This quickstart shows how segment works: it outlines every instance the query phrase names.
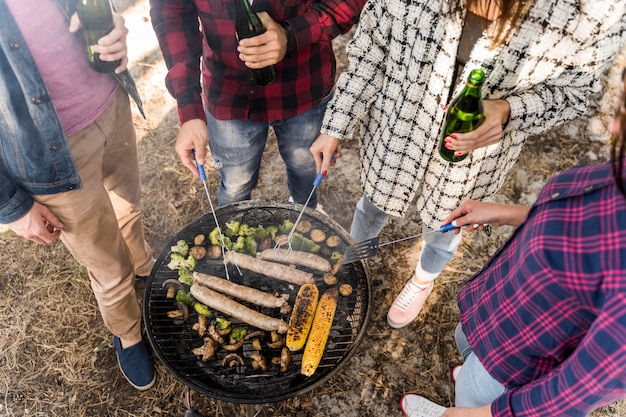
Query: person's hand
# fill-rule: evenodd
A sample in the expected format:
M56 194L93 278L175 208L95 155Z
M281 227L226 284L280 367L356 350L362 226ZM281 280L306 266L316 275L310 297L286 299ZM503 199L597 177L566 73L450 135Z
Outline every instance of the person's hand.
M44 205L35 201L29 212L21 218L7 225L17 235L39 244L45 244L54 242L59 238L63 225L57 217Z
M203 164L207 153L208 135L206 122L201 119L193 119L183 123L178 133L175 146L175 150L184 165L193 172L197 178L199 173L195 162L197 158L198 163Z
M471 229L478 230L483 230L487 225L494 226L510 225L517 226L523 221L529 210L528 206L516 206L499 204L473 200L467 200L450 213L448 217L444 219L443 224L451 223L455 226L459 227L469 225ZM460 229L455 229L454 234L459 233Z
M502 126L508 122L510 115L510 104L505 100L483 100L485 118L482 124L472 132L464 133L455 133L444 139L447 148L455 151L455 156L466 154L475 149L488 146L497 143L501 140L503 131Z
M94 51L100 54L100 59L104 61L112 61L121 60L120 64L115 70L116 73L120 73L126 69L128 63L126 38L129 31L125 26L125 21L123 17L117 13L113 13L114 28L111 32L98 40L98 44L94 46ZM80 22L77 14L75 12L70 21L70 25L69 29L71 33L77 32L80 28Z
M321 134L310 147L310 151L315 159L317 172L321 172L325 176L331 166L335 166L336 159L340 157L340 153L341 149L340 144L340 140L326 134Z
M249 68L256 69L264 68L277 63L283 59L287 52L287 36L283 27L272 19L266 12L257 13L267 32L260 35L240 40L238 47L239 57Z

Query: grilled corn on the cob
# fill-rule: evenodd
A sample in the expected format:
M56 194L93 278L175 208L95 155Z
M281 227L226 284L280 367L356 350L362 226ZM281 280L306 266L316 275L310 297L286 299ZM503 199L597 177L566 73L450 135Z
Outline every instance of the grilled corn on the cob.
M312 328L303 354L301 366L301 373L306 376L310 376L314 374L322 358L334 318L337 305L338 292L337 288L331 288L322 295L318 303L313 321Z
M286 339L286 346L291 351L298 351L304 347L308 335L310 331L319 297L319 290L315 284L303 284L300 288L296 297L289 323Z

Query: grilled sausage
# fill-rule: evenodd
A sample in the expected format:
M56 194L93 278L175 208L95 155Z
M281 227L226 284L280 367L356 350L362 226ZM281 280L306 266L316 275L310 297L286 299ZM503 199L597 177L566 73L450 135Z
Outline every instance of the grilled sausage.
M279 248L277 249L270 249L257 253L257 258L274 262L291 263L313 269L324 272L329 272L331 269L331 265L329 261L322 257L313 253L292 250L290 254L286 249Z
M254 304L263 307L273 308L282 307L287 303L284 299L248 286L237 284L222 278L197 272L193 272L194 282L219 292Z
M313 274L284 265L259 259L245 254L232 251L225 252L225 261L230 264L234 264L242 268L261 274L298 285L301 285L314 282Z
M270 331L275 331L282 334L286 333L288 327L287 323L280 319L273 318L249 308L219 293L201 285L194 283L191 287L190 292L200 302L225 314L233 317L260 329Z

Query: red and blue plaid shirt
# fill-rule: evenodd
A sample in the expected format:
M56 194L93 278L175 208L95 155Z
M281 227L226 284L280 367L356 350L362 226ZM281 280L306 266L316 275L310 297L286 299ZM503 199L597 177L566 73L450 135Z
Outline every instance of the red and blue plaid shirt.
M458 297L462 326L475 353L490 374L509 390L492 403L491 410L494 416L523 416L542 417L565 416L586 416L591 410L626 396L626 200L615 184L609 164L575 167L555 177L543 189L524 222L490 260L484 268L467 282Z
M259 122L282 120L302 113L320 102L332 89L335 79L336 67L332 41L336 36L348 32L357 21L365 0L255 0L252 7L256 12L265 11L286 29L291 48L283 60L276 65L277 74L274 82L266 87L251 84L246 67L238 57L234 23L235 22L234 0L151 0L151 18L168 70L166 86L177 102L181 123L196 118L205 119L202 103L202 89L207 110L216 118L222 120L251 120ZM202 85L200 70L200 60L202 60Z

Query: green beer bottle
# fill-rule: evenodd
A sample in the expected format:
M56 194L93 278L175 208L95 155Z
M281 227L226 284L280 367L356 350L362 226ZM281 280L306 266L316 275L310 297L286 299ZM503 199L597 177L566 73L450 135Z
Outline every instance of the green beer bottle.
M466 158L468 154L457 156L454 155L455 151L447 148L444 139L454 133L466 133L472 131L478 127L484 119L483 110L483 103L481 93L481 89L484 79L484 72L480 69L475 69L470 72L466 85L459 94L451 103L448 108L440 139L439 148L439 153L444 160L451 162L459 162Z
M101 61L99 53L94 52L93 47L97 43L99 39L108 34L114 29L114 24L111 5L109 0L79 0L77 6L77 11L81 26L81 31L86 44L87 57L90 67L96 71L103 73L113 72L120 64L122 60L112 61Z
M256 13L252 9L248 0L235 0L236 21L235 26L237 40L253 37L265 33L266 30ZM247 68L250 78L255 84L263 86L270 84L274 80L276 73L275 66L273 65L267 67L256 69Z

